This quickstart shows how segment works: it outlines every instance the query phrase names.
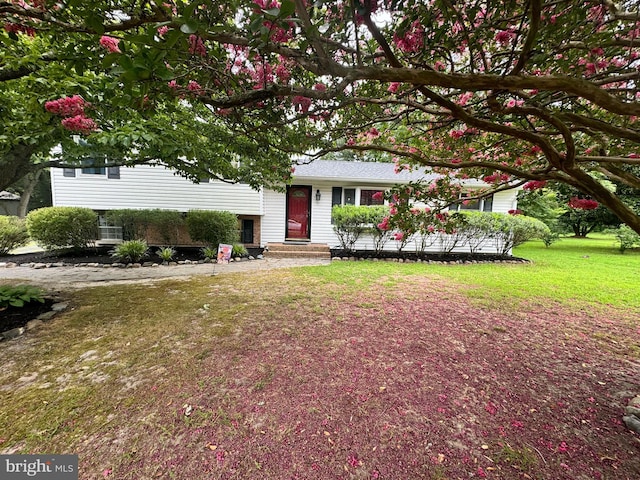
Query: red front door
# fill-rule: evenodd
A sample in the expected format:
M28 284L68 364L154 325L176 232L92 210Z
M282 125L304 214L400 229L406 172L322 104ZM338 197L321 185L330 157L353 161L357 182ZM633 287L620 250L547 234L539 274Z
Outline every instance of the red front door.
M286 239L310 239L310 220L311 194L312 190L310 186L292 186L287 189L287 214Z

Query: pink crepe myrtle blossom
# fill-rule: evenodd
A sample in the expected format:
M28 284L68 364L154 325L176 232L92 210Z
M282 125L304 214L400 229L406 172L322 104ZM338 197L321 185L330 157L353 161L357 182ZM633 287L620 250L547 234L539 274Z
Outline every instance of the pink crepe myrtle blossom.
M204 93L204 89L200 86L198 82L192 80L188 82L187 89L197 95L203 95Z
M45 102L44 107L48 112L65 117L70 117L80 115L84 115L86 103L82 97L78 95L74 95L70 97L65 97L55 100Z
M454 139L459 139L463 137L464 135L464 131L458 129L454 129L450 131L449 132L449 136Z
M61 122L62 126L69 131L81 133L88 134L98 129L97 125L94 120L83 115L76 115L76 116L64 118Z
M398 49L406 53L414 53L421 50L424 42L424 29L418 19L411 24L409 29L402 35L394 34L393 40Z
M509 216L510 215L516 216L518 215L522 215L523 213L523 211L519 209L512 209L508 211Z
M312 101L310 98L298 95L292 98L292 103L297 110L303 113L307 113L311 107Z
M202 38L194 34L191 34L188 40L189 48L188 50L190 54L198 55L203 57L207 55L206 47L204 45Z
M482 178L482 180L486 183L496 183L500 177L499 176L498 174L491 174L493 175L488 175Z
M36 31L34 28L14 23L8 22L4 24L4 28L8 33L23 34L32 37L36 36Z
M547 185L547 181L545 180L536 181L538 180L533 180L524 184L522 188L525 190L534 191L532 190L537 190L543 188Z
M157 32L160 37L164 37L169 30L169 27L165 25L163 26L162 26L157 29Z
M313 88L314 90L320 92L325 92L327 89L326 85L322 83L318 83L313 86Z
M405 238L405 234L402 232L396 232L394 235L393 239L397 241L401 241Z
M100 45L107 50L112 53L122 53L119 47L119 39L104 35L99 40Z
M506 108L513 108L522 106L524 103L524 101L522 100L509 99L505 104Z
M380 230L385 231L389 230L389 217L384 217L381 223L380 222L377 226Z
M465 93L460 95L456 101L457 104L461 106L466 106L469 100L473 99L474 93L472 92L467 92Z
M383 200L384 196L384 192L380 191L377 191L372 195L372 199L378 201Z
M495 38L496 42L501 45L500 46L504 47L508 46L516 35L513 31L509 30L503 30L496 33Z
M390 93L397 93L398 90L401 84L400 82L392 82L389 86L387 90Z

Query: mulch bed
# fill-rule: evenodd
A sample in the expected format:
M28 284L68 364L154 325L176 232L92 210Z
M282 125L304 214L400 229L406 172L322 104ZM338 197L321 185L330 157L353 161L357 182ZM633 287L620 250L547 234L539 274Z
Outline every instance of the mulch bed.
M89 263L110 264L118 261L110 253L113 247L99 247L81 250L74 249L39 252L24 254L0 256L0 263L6 262L10 262L18 264L33 263L63 263L73 265L83 263ZM203 257L199 248L178 248L173 261L193 260L191 261L201 260ZM153 248L150 255L143 260L151 261L162 261L153 253L157 248Z
M46 299L43 303L35 301L26 303L23 307L15 307L11 306L4 310L0 310L0 333L16 328L23 327L31 320L35 319L41 314L50 311L54 301L53 299Z

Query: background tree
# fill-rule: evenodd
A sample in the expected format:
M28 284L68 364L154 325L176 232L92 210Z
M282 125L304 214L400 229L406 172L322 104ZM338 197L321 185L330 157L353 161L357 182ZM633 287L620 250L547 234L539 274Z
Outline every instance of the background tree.
M468 2L396 0L307 1L303 0L208 1L138 2L99 1L59 3L7 1L0 5L0 16L7 29L56 39L56 55L75 71L108 69L136 108L142 111L146 97L152 106L166 98L179 98L195 109L206 127L220 127L224 140L259 142L266 151L287 154L313 152L314 158L342 149L383 152L395 159L399 167L427 166L442 174L481 177L491 185L484 195L527 182L553 181L570 185L606 207L639 233L640 218L625 202L591 175L594 171L636 189L640 187L640 180L632 167L639 164L638 96L640 15L634 2L616 4L609 0L531 0L527 2L477 1ZM423 201L436 197L458 202L458 190L446 181L429 188L415 188L410 195Z

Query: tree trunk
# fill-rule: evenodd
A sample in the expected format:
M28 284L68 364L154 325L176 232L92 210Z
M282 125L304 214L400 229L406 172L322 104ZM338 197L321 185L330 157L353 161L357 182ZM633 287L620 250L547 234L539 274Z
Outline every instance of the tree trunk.
M598 181L592 177L586 172L578 168L565 172L578 182L573 185L589 195L594 199L606 207L622 221L637 233L640 234L640 217L616 195L605 187Z
M33 192L38 183L38 182L43 170L39 169L35 171L28 174L25 179L26 181L25 188L21 194L19 206L18 215L20 218L24 218L26 216L30 199Z
M32 155L40 148L36 145L17 144L13 146L10 151L0 157L0 191L4 190L17 182L26 176L26 175L39 169L38 165L32 163Z

